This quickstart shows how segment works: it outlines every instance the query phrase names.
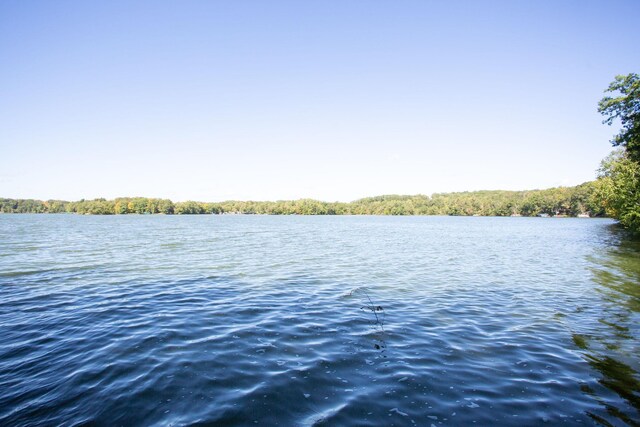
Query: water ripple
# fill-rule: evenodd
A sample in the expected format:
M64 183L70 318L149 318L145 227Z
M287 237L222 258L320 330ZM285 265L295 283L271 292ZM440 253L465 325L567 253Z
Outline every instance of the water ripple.
M638 248L610 229L608 221L554 220L513 218L241 217L100 217L23 215L0 217L0 334L0 425L9 425L359 425L438 425L637 424L639 387Z

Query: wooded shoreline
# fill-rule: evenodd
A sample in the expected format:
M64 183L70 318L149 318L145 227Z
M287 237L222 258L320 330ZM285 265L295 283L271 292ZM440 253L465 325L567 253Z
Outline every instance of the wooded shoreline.
M604 207L595 195L595 182L591 181L572 187L559 187L542 190L520 191L483 191L444 193L436 193L431 196L421 195L387 195L365 198L350 202L326 202L310 199L272 201L174 202L168 199L137 197L124 197L111 200L101 199L75 201L22 199L0 199L0 213L69 213L99 215L141 214L252 214L287 215L441 215L464 216L582 216L599 217L605 215Z

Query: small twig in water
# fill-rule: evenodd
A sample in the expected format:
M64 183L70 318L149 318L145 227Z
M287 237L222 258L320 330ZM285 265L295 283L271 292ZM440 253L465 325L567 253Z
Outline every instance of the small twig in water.
M364 288L358 287L351 291L348 295L352 295L358 292L363 293L368 300L369 304L361 307L362 310L367 309L373 312L376 320L376 325L380 327L380 329L383 334L385 333L384 326L384 322L386 314L382 306L374 304L371 298ZM376 349L380 349L380 347L377 343L375 346ZM382 312L382 316L378 316L378 312ZM381 340L383 343L385 341Z
M380 325L382 332L384 332L384 316L381 322L380 318L377 313L379 311L383 313L384 315L384 309L380 306L375 306L373 302L370 297L366 291L363 291L363 292L367 298L370 304L369 306L361 307L361 309L365 309L366 308L372 311L373 312L376 319L376 324Z

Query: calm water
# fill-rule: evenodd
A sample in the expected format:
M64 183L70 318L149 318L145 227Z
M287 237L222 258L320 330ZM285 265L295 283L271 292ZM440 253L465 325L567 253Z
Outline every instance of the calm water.
M640 248L606 220L515 218L395 217L135 216L99 217L63 215L0 215L0 425L360 425L474 425L638 425L640 418Z

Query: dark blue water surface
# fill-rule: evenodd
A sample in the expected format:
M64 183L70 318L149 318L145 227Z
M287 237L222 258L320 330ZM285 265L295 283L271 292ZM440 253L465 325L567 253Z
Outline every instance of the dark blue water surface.
M419 425L637 425L640 421L640 248L607 220L523 218L377 217L144 216L0 215L0 426L63 425Z

